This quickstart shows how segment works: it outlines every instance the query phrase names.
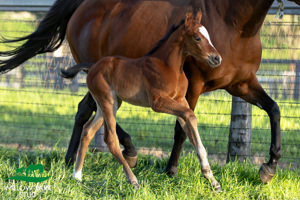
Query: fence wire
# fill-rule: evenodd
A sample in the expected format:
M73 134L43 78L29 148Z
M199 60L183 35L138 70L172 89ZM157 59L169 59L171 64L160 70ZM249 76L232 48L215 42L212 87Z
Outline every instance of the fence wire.
M0 143L9 145L32 147L36 146L51 147L55 146L67 148L71 135L78 104L87 91L85 84L85 73L80 74L76 79L71 81L62 79L59 75L60 69L75 64L66 41L58 52L39 55L28 61L15 70L0 76L0 123L1 127L0 134ZM282 114L281 121L283 153L282 162L292 163L296 165L300 165L300 107L299 92L299 75L297 71L299 67L300 43L300 16L285 16L286 21L275 21L274 16L268 16L261 32L263 48L263 57L266 61L262 63L257 75L261 83L271 97L278 102ZM134 143L142 152L146 149L156 152L170 152L172 148L175 122L175 117L167 115L154 113L151 109L135 107L125 103L118 112L117 120L123 129L130 133ZM209 154L225 156L227 152L229 128L231 115L231 96L222 90L220 90L200 96L195 112L198 119L198 125L200 136ZM268 158L268 154L271 140L269 119L266 113L258 108L253 107L251 150L251 158ZM0 29L2 36L10 38L23 36L33 31L43 14L32 15L30 20L11 19L20 13L6 13L0 12ZM184 150L192 152L192 147L187 141L184 145ZM7 46L0 45L1 51L8 50ZM277 62L268 62L275 59Z

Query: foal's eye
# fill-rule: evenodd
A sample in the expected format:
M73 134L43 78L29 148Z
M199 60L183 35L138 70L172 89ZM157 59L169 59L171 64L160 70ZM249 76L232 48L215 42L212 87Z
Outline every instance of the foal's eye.
M196 42L200 42L201 40L201 38L197 36L194 36L193 38Z

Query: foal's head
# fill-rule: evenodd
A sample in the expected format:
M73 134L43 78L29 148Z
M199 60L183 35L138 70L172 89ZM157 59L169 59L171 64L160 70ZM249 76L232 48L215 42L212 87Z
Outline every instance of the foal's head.
M202 14L199 10L194 20L193 16L191 12L186 13L185 24L184 23L185 29L184 40L185 48L189 54L198 59L207 61L210 67L214 68L220 65L222 60L221 56L215 48L212 43L210 39L210 37L205 27L199 22L201 22Z

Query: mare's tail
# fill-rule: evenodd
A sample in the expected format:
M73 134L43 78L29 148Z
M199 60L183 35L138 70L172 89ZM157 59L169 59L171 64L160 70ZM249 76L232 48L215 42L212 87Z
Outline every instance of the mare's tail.
M50 9L43 20L40 23L35 31L31 34L24 37L19 38L10 40L2 38L0 41L0 43L12 43L22 41L26 41L22 45L12 50L4 52L0 52L0 56L5 57L11 57L5 60L0 60L0 74L5 73L15 68L27 60L33 57L38 54L41 54L47 52L52 52L59 48L63 41L65 37L66 33L67 25L71 17L75 11L80 5L84 0L57 0L54 4Z
M82 63L75 65L65 70L66 69L61 69L61 71L60 75L64 78L70 79L75 77L81 70L85 70L88 71L89 69L93 64L94 63Z

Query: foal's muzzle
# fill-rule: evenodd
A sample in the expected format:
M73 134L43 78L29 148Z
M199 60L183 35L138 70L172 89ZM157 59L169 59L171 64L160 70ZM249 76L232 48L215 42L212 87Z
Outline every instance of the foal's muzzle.
M208 56L208 63L210 66L210 67L214 68L219 66L221 64L222 58L221 56L212 54Z

